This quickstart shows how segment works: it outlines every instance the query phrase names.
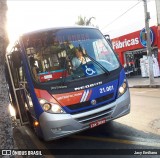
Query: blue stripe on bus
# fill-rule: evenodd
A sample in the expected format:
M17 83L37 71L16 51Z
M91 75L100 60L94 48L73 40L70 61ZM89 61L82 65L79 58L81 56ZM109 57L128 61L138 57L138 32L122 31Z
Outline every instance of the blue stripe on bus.
M92 93L89 99L89 101L91 101L97 98L102 97L108 95L112 93L114 93L113 97L112 98L105 101L103 101L99 103L98 103L95 105L90 104L90 106L85 107L74 110L70 110L68 106L68 109L66 105L66 107L63 107L67 113L76 113L82 111L89 110L90 108L90 110L98 107L102 105L107 104L115 100L116 98L117 91L118 85L118 80L113 80L115 81L112 81L108 83L92 88L88 89L93 91L92 92ZM113 89L112 87L113 85Z
M25 50L23 44L21 42L21 41L19 42L22 49L22 58L25 69L26 77L27 81L30 94L30 96L32 99L34 109L36 116L37 119L39 119L39 117L43 112L43 110L39 103L38 99L35 93L34 88L33 82L31 77L30 74L27 61L25 55Z

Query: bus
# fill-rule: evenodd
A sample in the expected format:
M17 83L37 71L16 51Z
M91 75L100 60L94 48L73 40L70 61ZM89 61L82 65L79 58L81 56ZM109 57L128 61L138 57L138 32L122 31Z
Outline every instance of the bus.
M78 132L104 124L107 122L123 116L130 113L130 94L126 77L124 70L118 59L116 54L105 37L98 28L90 27L74 26L76 27L61 27L38 30L21 35L15 43L10 51L6 53L7 76L10 94L11 103L16 111L16 118L20 120L22 126L23 125L29 124L34 130L37 136L46 141L57 139ZM85 62L81 62L75 51L79 51ZM80 62L78 66L74 68L74 61Z

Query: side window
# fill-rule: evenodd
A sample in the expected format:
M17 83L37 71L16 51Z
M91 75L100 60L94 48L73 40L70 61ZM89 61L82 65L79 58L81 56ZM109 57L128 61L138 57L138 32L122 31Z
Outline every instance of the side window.
M109 51L107 47L107 45L106 47L102 40L98 40L94 42L93 41L93 46L96 57L96 59L101 59L106 60L107 58L108 55L109 57Z
M16 48L15 48L13 52L12 50L12 54L7 58L9 58L9 62L10 66L13 79L13 80L15 87L16 88L20 87L19 86L19 83L22 82L26 81L25 80L24 70L23 67L23 63L22 63L20 51Z
M12 77L14 84L15 88L18 88L18 83L19 83L18 79L17 66L15 63L15 58L13 54L8 57L9 58L9 62L11 70Z

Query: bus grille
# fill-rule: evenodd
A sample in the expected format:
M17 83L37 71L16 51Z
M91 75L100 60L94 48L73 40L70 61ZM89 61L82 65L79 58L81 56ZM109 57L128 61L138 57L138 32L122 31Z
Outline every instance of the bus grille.
M91 101L87 101L85 102L80 103L76 104L73 104L69 106L67 106L68 109L73 110L79 110L77 109L85 108L91 106L93 109L95 107L96 108L97 107L95 104L93 108L93 105L91 105ZM97 104L100 104L100 106L106 105L106 103L108 104L110 102L107 102L109 100L113 98L114 94L115 93L113 93L97 98L96 101ZM105 102L105 103L101 104L99 103L104 102Z
M110 116L112 113L114 109L114 107L107 109L103 111L89 115L83 117L77 118L76 119L77 121L84 124L96 121L97 120L104 118L110 118Z

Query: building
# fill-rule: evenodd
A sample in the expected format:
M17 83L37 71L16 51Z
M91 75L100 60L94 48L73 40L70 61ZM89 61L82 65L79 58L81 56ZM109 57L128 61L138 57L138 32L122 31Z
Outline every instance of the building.
M125 70L131 72L131 75L142 75L142 77L147 77L147 75L144 75L143 68L142 66L147 67L142 64L142 59L146 59L147 57L146 38L146 36L145 29L143 29L135 32L134 32L112 39L112 42L113 48L118 55L119 58L122 65L127 69ZM152 51L154 59L154 61L157 61L156 66L157 71L159 71L160 59L160 26L152 26L150 29L150 34L152 47ZM154 76L160 76L160 72ZM156 67L152 68L155 69L155 68Z

